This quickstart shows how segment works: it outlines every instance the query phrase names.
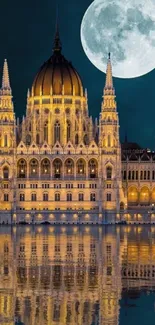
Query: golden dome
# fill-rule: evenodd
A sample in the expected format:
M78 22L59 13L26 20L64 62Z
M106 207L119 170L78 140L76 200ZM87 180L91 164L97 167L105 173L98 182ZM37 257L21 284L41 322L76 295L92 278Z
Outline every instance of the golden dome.
M41 67L34 80L32 87L34 96L41 96L39 95L47 96L51 96L51 92L54 95L58 95L81 96L82 94L83 88L81 79L79 75L75 69L70 62L65 59L65 58L61 53L61 45L58 30L57 30L54 43L53 54Z

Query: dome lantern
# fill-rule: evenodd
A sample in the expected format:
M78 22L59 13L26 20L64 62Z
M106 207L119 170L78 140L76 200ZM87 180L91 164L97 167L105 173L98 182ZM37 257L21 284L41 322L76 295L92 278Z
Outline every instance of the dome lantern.
M83 87L81 79L78 73L71 63L62 55L61 50L62 48L60 39L58 26L57 25L53 48L53 53L51 57L42 65L34 80L32 87L33 91L33 96L52 96L50 95L57 96L76 96L83 97ZM52 93L51 91L52 88Z

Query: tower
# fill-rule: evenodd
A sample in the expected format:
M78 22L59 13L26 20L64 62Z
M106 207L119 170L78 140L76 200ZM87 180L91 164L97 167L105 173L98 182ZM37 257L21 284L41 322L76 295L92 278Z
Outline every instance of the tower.
M119 137L119 119L117 111L117 107L115 97L115 90L113 85L112 70L111 59L109 54L106 75L106 81L103 95L102 108L100 116L100 125L99 144L101 151L101 162L102 184L102 208L105 210L118 210L126 208L126 201L123 190L122 186L121 163L121 149Z
M14 196L15 188L14 184L16 171L16 163L15 159L16 145L15 119L14 108L12 98L12 92L10 84L7 59L4 61L2 81L2 86L0 90L0 161L1 167L0 176L1 180L0 201L0 210L9 210L13 208Z
M15 117L13 104L12 99L12 90L11 90L9 77L8 66L7 60L5 58L3 69L2 86L0 92L0 149L4 152L9 153L11 149L13 149L15 145Z

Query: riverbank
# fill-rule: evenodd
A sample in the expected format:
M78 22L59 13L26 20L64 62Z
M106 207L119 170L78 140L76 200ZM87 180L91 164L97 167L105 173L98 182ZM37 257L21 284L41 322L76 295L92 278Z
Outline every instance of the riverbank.
M92 211L64 211L66 212L60 211L20 211L18 212L0 211L0 224L42 224L46 223L53 224L98 224L102 225L107 224L155 224L155 211L143 209L139 210L133 210L124 212L108 211L101 213L96 212Z

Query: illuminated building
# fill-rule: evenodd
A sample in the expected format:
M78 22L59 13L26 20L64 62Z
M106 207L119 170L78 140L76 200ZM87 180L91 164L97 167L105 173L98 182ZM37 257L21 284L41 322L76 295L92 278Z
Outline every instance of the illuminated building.
M90 211L95 213L114 212L125 210L132 205L149 205L155 203L155 189L153 185L155 178L154 155L141 151L141 154L133 152L127 146L122 152L119 137L119 122L115 97L115 90L113 85L111 60L109 55L107 67L106 81L103 93L103 98L99 122L96 120L94 124L91 116L89 117L87 92L83 87L80 76L70 62L65 59L61 52L61 43L57 29L54 43L52 56L44 63L37 74L27 95L27 105L26 114L21 123L16 123L12 98L12 91L10 85L7 60L4 64L2 86L0 94L0 210L11 212L13 220L16 221L16 214L25 213L25 219L32 221L31 213L37 210L38 218L42 218L42 213L49 213L49 219L53 212L64 211L71 211L75 214L79 211ZM89 220L89 212L87 215Z

